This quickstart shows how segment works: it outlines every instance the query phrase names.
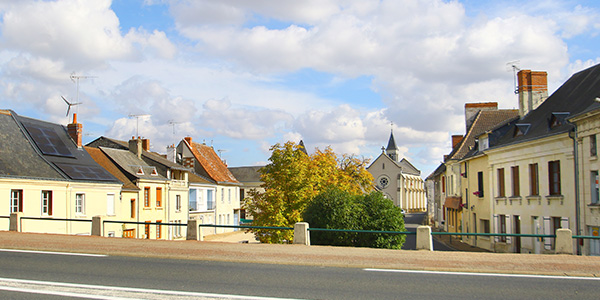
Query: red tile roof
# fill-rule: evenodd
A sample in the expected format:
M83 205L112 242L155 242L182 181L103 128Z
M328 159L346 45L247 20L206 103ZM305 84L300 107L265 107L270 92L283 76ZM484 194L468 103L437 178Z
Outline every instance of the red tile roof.
M190 146L187 140L184 140L186 145L190 148L196 159L200 164L206 172L209 177L219 183L239 183L239 182L228 169L226 165L222 161L216 153L212 147L202 144L192 142Z

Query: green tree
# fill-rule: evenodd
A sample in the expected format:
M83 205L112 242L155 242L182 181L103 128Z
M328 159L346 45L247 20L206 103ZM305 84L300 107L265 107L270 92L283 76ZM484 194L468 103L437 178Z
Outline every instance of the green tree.
M306 155L301 146L292 142L288 142L283 145L277 144L271 147L272 154L269 159L270 163L259 170L265 192L253 191L244 204L244 208L254 217L253 225L269 227L291 227L302 220L302 214L310 200L330 186L335 186L352 194L357 194L372 190L372 176L365 170L368 160L362 160L349 156L338 159L336 155L329 147L322 151L317 149L313 155ZM272 243L293 242L293 232L289 230L252 229L261 242Z
M384 197L382 193L376 191L366 195L353 195L347 192L334 188L330 188L313 199L305 210L303 215L304 221L308 222L312 228L339 229L385 231L405 231L404 220L400 208L394 206L392 202ZM361 233L345 232L311 231L311 244L321 245L349 246L400 249L405 241L405 235L385 233Z

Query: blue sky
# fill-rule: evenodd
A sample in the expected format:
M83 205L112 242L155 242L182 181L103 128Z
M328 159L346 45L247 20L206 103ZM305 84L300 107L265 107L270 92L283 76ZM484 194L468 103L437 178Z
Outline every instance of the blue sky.
M600 30L598 1L571 1L307 0L303 1L231 0L214 1L138 0L94 0L26 1L0 1L0 108L9 108L22 115L63 124L69 123L61 96L76 102L76 86L70 79L70 74L95 76L80 81L80 104L75 110L84 126L84 143L103 135L127 141L136 131L136 120L129 115L148 114L139 120L139 135L150 138L153 151L164 153L167 145L178 143L185 136L214 145L230 166L261 165L268 161L270 145L303 139L309 151L330 146L339 154L348 153L375 159L387 143L392 128L401 153L427 176L450 151L450 135L464 133L464 104L470 102L498 102L501 108L515 108L517 99L513 92L513 75L506 63L518 61L519 68L548 71L549 90L554 91L572 74L600 62L598 34Z

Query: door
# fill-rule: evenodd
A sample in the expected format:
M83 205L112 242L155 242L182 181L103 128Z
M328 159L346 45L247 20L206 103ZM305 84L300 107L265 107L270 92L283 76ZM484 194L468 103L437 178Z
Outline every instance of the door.
M520 216L514 215L513 218L513 229L515 234L521 234L521 223ZM520 236L516 236L515 238L514 236L514 241L515 253L521 253L521 238Z
M533 222L532 221L533 227L533 231L532 229L533 234L538 235L542 234L542 229L539 217L535 216L533 218L532 216ZM543 238L538 237L534 237L534 253L536 254L540 254L541 252L542 242Z

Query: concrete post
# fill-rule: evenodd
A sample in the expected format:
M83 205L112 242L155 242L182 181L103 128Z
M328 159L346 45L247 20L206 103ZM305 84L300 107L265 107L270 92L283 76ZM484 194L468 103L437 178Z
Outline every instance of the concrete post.
M420 226L417 228L416 241L416 250L422 250L433 251L433 245L431 231L431 227L429 226Z
M568 229L561 228L556 231L555 250L555 254L568 254L572 255L573 253L573 247L572 230Z
M9 231L12 231L21 232L22 228L21 227L21 217L23 217L23 213L21 212L10 213L10 218Z
M186 240L197 240L202 241L203 239L201 232L201 230L198 225L198 220L194 219L190 219L187 223L187 231Z
M92 228L91 235L94 236L103 236L103 216L93 216L92 219Z
M296 244L302 244L308 246L310 246L310 237L308 229L309 228L309 224L305 222L299 222L294 224L294 238L293 243Z

